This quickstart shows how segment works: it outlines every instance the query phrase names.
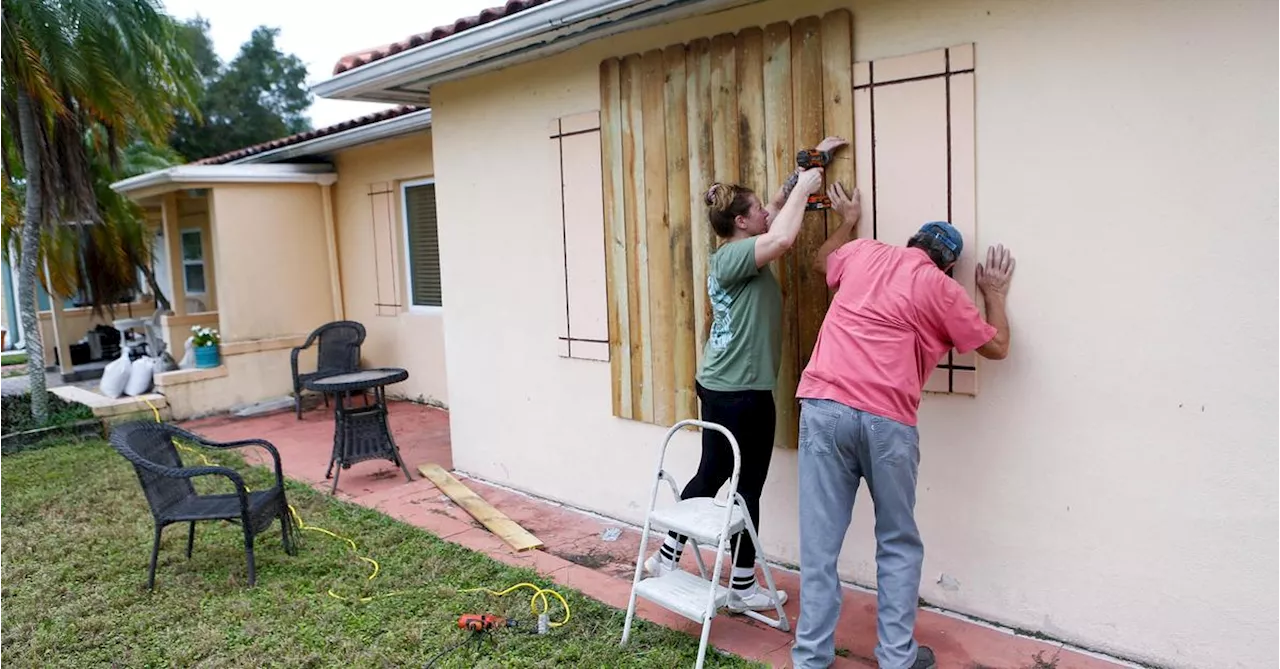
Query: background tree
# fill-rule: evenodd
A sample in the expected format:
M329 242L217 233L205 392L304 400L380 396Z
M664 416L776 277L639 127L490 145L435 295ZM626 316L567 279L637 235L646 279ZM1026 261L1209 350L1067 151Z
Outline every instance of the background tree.
M181 43L175 22L149 2L133 0L6 0L0 8L3 23L0 43L0 89L4 198L6 204L21 202L20 239L12 245L19 271L17 302L27 347L33 417L42 424L48 416L44 351L37 319L35 292L43 251L49 257L66 260L65 248L58 244L66 235L65 223L88 225L100 236L111 224L111 199L101 187L102 165L118 169L124 143L135 137L161 145L172 129L175 110L193 107L199 81L192 59ZM110 287L91 294L95 309L112 297ZM103 253L92 261L109 264L111 254Z
M198 17L182 24L180 28L181 41L196 66L203 83L203 92L199 100L199 116L184 114L179 116L169 144L189 161L212 156L312 129L307 112L313 99L306 86L307 68L297 56L281 52L275 44L280 30L263 26L256 28L233 60L224 67L218 59L208 35L209 21Z

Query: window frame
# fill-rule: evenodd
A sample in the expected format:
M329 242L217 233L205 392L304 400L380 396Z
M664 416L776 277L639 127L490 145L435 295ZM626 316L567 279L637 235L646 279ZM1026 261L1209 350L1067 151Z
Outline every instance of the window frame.
M407 192L410 188L428 185L435 186L437 180L433 177L402 181L399 185L400 207L402 226L402 242L405 270L404 274L405 304L409 313L431 315L443 315L444 306L418 305L414 303L413 277L414 269L410 246ZM436 217L437 225L437 240L439 235L437 207ZM443 303L443 290L441 290L441 300ZM442 268L438 266L436 271L440 272Z
M203 233L203 229L198 227L189 227L179 229L179 249L183 269L182 276L184 295L203 296L208 296L208 277L207 273ZM189 260L185 258L183 239L188 233L195 233L200 241L201 256L199 260ZM199 264L204 282L204 291L191 291L185 268Z

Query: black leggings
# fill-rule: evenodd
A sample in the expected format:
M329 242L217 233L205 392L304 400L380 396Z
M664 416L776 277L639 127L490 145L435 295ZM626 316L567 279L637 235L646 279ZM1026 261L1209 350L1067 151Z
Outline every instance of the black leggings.
M701 418L705 421L720 424L733 434L738 444L741 458L738 492L742 495L753 523L759 533L759 502L772 457L776 415L772 391L741 391L725 392L710 390L697 383L697 392L701 402ZM732 474L733 456L728 440L718 431L705 428L702 432L702 455L698 470L682 492L681 499L715 496ZM734 565L741 568L755 567L756 548L744 531L740 537L734 537L730 546L740 546ZM672 533L672 537L683 543L686 538Z

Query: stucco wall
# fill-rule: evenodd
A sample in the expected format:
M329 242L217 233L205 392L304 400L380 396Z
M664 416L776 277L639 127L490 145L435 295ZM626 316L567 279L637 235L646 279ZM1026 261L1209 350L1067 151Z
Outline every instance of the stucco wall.
M266 184L262 185L221 185L211 190L213 254L221 336L224 343L305 334L334 318L321 187L313 184Z
M1019 264L1010 299L1014 351L1006 362L985 365L979 397L927 397L921 411L922 455L917 513L927 547L922 597L939 605L1140 660L1176 667L1276 667L1277 572L1276 173L1276 5L1268 2L1043 2L940 0L929 2L855 2L855 58L861 61L973 41L976 47L978 248L1000 241L1013 249ZM443 267L454 462L464 471L638 523L661 430L611 417L609 364L557 357L560 228L546 128L555 117L599 108L597 63L607 57L850 5L840 2L776 1L610 39L547 60L433 88ZM797 563L796 452L778 451L765 492L762 536L773 559ZM840 565L847 579L874 583L873 515L864 488ZM697 449L693 437L681 441L680 475L691 475ZM952 589L937 584L943 573L959 584Z
M431 132L426 132L346 150L334 157L339 179L333 190L344 306L347 319L360 321L368 332L362 351L365 366L397 366L408 370L411 378L388 389L389 393L447 405L448 399L445 369L443 310L453 311L454 297L445 291L443 309L423 312L403 307L377 307L380 298L383 304L407 304L402 206L399 193L401 183L434 176ZM375 233L374 214L369 193L371 184L385 184L392 189L389 232L384 219ZM381 298L379 292L379 272L383 277ZM385 209L377 215L387 217Z

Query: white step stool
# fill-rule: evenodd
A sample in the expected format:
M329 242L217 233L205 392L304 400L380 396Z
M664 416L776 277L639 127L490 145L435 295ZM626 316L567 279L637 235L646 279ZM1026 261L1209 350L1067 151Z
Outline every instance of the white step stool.
M703 625L696 667L701 669L704 663L711 621L729 601L730 589L720 584L725 554L733 537L744 529L756 548L757 563L761 566L767 587L774 599L777 617L772 618L748 609L744 614L785 632L790 631L790 624L778 600L778 594L755 529L743 499L737 491L741 464L740 450L734 436L721 425L698 420L682 420L669 429L662 443L643 530L621 644L627 644L638 596ZM670 440L679 430L691 426L720 431L727 439L733 452L733 466L724 502L714 498L695 498L681 501L677 482L664 468L665 456ZM700 577L680 569L655 577L642 578L649 535L652 528L687 536L698 565ZM672 507L655 510L660 484L663 480L669 484L677 503ZM698 544L716 545L717 549L713 572L709 579Z

